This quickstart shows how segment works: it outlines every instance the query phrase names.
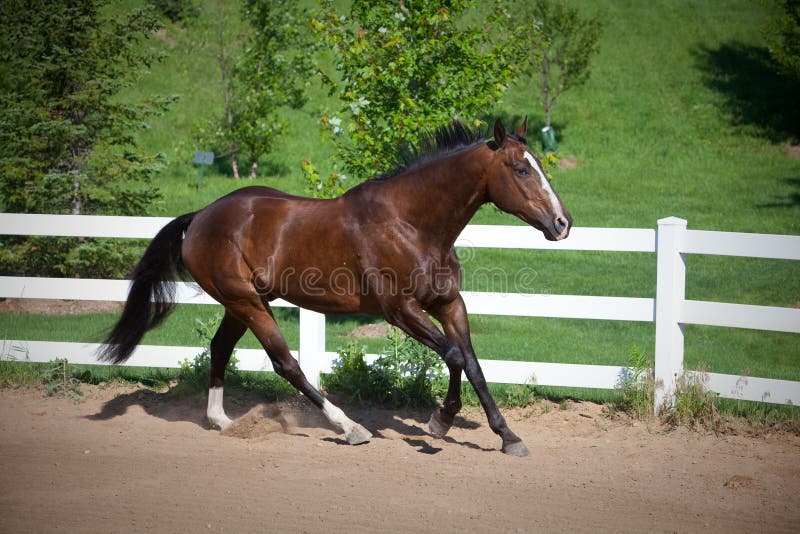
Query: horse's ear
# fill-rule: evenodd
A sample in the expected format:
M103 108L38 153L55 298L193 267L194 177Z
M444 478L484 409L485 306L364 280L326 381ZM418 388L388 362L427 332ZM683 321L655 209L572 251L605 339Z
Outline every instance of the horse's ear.
M528 123L528 119L527 115L526 115L522 123L520 124L515 133L518 137L523 138L524 138L527 130Z
M502 148L506 142L506 131L499 117L494 124L494 140L498 148Z

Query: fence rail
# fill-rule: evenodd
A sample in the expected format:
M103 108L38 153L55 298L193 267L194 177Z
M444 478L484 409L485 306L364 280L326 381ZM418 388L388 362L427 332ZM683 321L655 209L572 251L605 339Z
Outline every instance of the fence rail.
M574 228L568 240L552 243L531 227L468 225L456 242L456 247L537 249L653 253L657 254L657 298L463 292L469 314L656 322L655 346L656 408L669 401L676 379L683 371L684 323L800 333L800 309L685 300L685 254L705 254L800 260L800 237L794 236L687 230L685 220L672 217L659 220L657 229ZM171 218L157 217L41 215L0 213L0 235L23 235L125 238L152 238ZM494 382L609 389L615 387L626 369L616 366L481 360L487 380ZM129 281L0 276L0 298L12 298L125 301ZM710 373L705 375L707 387L723 397L786 404L800 404L800 382ZM300 345L294 353L310 380L317 382L320 372L330 371L335 354L325 350L325 315L300 309ZM97 344L44 341L2 340L2 356L47 361L58 355L76 363L94 364ZM126 365L171 367L201 351L201 347L139 346ZM262 350L240 349L236 351L242 370L271 371L272 366ZM180 282L176 298L180 303L217 304L194 284ZM294 306L279 299L274 306Z

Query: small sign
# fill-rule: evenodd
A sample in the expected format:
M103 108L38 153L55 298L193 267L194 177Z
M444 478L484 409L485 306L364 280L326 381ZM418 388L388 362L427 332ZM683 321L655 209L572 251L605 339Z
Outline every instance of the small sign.
M205 151L197 150L194 155L194 163L200 165L199 175L198 180L197 187L197 191L200 191L204 172L205 165L213 164L214 158L215 157L214 152Z
M194 155L194 164L208 165L213 164L214 159L215 155L214 152L203 151L197 150Z

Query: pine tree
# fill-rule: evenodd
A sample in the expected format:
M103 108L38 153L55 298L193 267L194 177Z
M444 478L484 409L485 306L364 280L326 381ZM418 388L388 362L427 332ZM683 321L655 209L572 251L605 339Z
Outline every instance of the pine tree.
M137 148L135 133L146 127L145 119L166 109L170 99L158 98L136 103L121 100L117 95L136 81L160 55L145 44L159 25L151 7L138 9L121 16L103 16L110 11L101 0L50 1L46 0L5 0L0 3L0 203L3 211L27 213L143 215L159 194L152 181L166 159L160 154L144 155ZM4 238L0 264L0 271L46 275L118 275L127 258L112 244L83 239Z
M101 18L101 1L85 0L63 2L8 0L0 4L0 141L0 191L4 211L77 214L92 213L145 214L148 205L159 195L150 182L163 161L164 155L143 155L136 150L135 133L146 126L146 117L164 110L168 99L155 99L134 105L114 98L159 57L155 51L141 45L159 25L150 8L139 9L119 18Z

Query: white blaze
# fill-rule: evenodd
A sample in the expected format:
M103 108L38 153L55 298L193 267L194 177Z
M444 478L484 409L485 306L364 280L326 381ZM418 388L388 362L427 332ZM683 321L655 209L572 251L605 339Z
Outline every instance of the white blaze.
M563 216L560 204L543 171L534 157L530 153L526 151L524 157L538 174L540 178L541 187L545 191L549 198L556 217Z

